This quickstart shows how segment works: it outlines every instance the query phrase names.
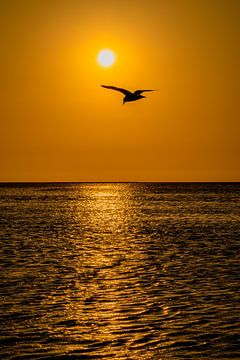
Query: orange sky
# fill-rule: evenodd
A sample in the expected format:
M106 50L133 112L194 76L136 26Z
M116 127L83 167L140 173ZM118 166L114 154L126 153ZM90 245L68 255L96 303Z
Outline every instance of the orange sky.
M1 104L0 181L240 181L239 100L239 64L240 2L233 0L161 0L136 1L92 0L85 1L65 0L10 1L1 2L0 8L1 48ZM141 88L157 89L159 91L145 94L148 98L122 106L122 94L101 88L100 84L115 85L133 90ZM97 53L104 48L110 48L117 54L117 62L110 68L101 68L96 61Z

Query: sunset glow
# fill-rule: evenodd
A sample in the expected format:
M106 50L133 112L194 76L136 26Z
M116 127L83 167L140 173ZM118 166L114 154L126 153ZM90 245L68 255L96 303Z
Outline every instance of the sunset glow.
M239 153L240 114L238 85L239 63L240 1L154 1L140 2L135 0L118 2L108 0L101 2L94 0L90 2L69 0L56 2L49 1L15 2L3 1L0 5L1 40L2 51L1 104L0 181L236 181L240 180ZM123 93L102 88L101 84L135 91L139 89L159 89L155 92L143 93L147 98L122 105Z

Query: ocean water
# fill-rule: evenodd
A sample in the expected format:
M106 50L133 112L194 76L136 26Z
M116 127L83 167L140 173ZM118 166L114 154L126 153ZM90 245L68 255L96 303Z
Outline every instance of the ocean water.
M240 359L239 326L240 313L239 254L240 220L240 183L46 183L40 184L0 184L1 287L0 302L0 359L6 359L160 359Z

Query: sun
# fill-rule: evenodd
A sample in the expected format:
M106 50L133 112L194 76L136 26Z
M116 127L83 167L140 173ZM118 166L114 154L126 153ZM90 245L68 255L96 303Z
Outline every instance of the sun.
M99 64L103 67L108 67L112 66L115 62L115 59L116 57L113 51L109 49L103 49L98 53L97 60Z

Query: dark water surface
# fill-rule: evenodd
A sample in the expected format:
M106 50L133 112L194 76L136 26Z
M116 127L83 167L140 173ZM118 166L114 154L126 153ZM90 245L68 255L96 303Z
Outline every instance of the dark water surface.
M1 346L0 355L1 359L165 359L215 359L240 358L239 342L240 294L239 287L240 183L96 183L92 184L64 183L50 184L0 184L1 287L0 308L1 332L0 336Z

